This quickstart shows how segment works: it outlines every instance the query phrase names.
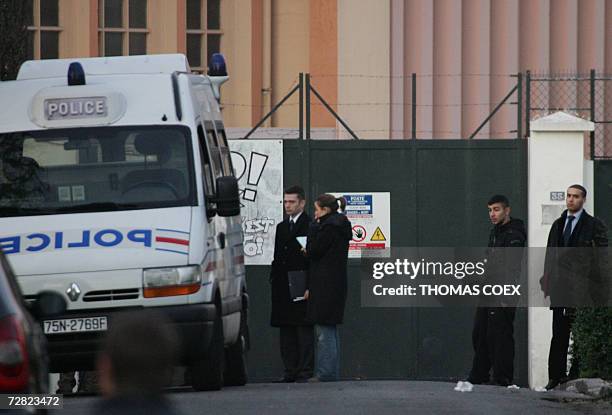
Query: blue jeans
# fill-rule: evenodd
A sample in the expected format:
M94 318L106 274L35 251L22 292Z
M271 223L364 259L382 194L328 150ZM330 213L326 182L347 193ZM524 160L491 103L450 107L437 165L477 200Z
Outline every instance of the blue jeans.
M316 352L315 375L320 381L336 381L339 377L339 364L340 344L336 325L315 325L316 347Z

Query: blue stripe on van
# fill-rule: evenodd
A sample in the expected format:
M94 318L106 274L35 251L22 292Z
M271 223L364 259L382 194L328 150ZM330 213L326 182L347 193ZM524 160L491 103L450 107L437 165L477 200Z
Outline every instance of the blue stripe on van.
M184 252L172 250L166 249L156 248L156 250L161 251L176 253L182 254L184 255L188 255L188 252Z

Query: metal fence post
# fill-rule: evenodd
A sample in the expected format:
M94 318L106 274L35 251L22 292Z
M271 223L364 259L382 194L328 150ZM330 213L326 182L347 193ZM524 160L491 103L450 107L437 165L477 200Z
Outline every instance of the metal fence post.
M311 140L311 95L310 74L306 72L305 77L305 94L306 116L305 122L306 124L306 140Z
M301 86L300 84L294 86L291 90L281 101L274 105L272 109L241 139L247 139L259 128L263 125L265 121L269 119L292 95L300 90Z
M517 75L517 139L522 139L522 107L523 109L522 102L523 98L522 93L522 74L520 71Z
M412 134L412 139L416 141L416 121L417 117L416 110L417 101L416 86L417 84L416 73L412 73L412 77L411 96L412 94L411 103L411 110L412 120L411 124Z
M528 69L526 72L526 103L525 120L526 126L525 137L530 137L530 123L531 101L531 73Z
M301 140L303 139L304 123L304 82L303 77L304 79L304 73L299 73L299 139Z
M592 122L595 123L596 121L595 116L596 118L595 103L595 89L596 73L595 69L591 69L590 72L590 117ZM590 132L590 152L591 160L595 159L595 130Z

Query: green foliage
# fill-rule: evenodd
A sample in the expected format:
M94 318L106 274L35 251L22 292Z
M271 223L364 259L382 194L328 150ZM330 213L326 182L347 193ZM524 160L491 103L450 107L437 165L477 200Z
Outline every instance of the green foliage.
M585 308L577 310L576 317L572 330L574 339L573 352L579 359L581 377L599 377L605 379L612 379L612 308Z
M0 0L0 80L8 80L15 79L20 66L27 58L28 38L27 26L28 8L29 0Z

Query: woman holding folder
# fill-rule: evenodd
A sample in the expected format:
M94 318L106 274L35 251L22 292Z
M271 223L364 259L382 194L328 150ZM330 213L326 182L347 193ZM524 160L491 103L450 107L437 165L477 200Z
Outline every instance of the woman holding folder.
M352 228L350 222L345 215L338 213L338 208L343 201L330 194L322 194L315 200L315 220L310 227L306 250L309 261L309 275L307 296L308 300L307 319L315 324L316 347L315 376L311 381L334 381L339 379L339 340L336 326L342 323L347 293L347 266L349 242L352 238Z

